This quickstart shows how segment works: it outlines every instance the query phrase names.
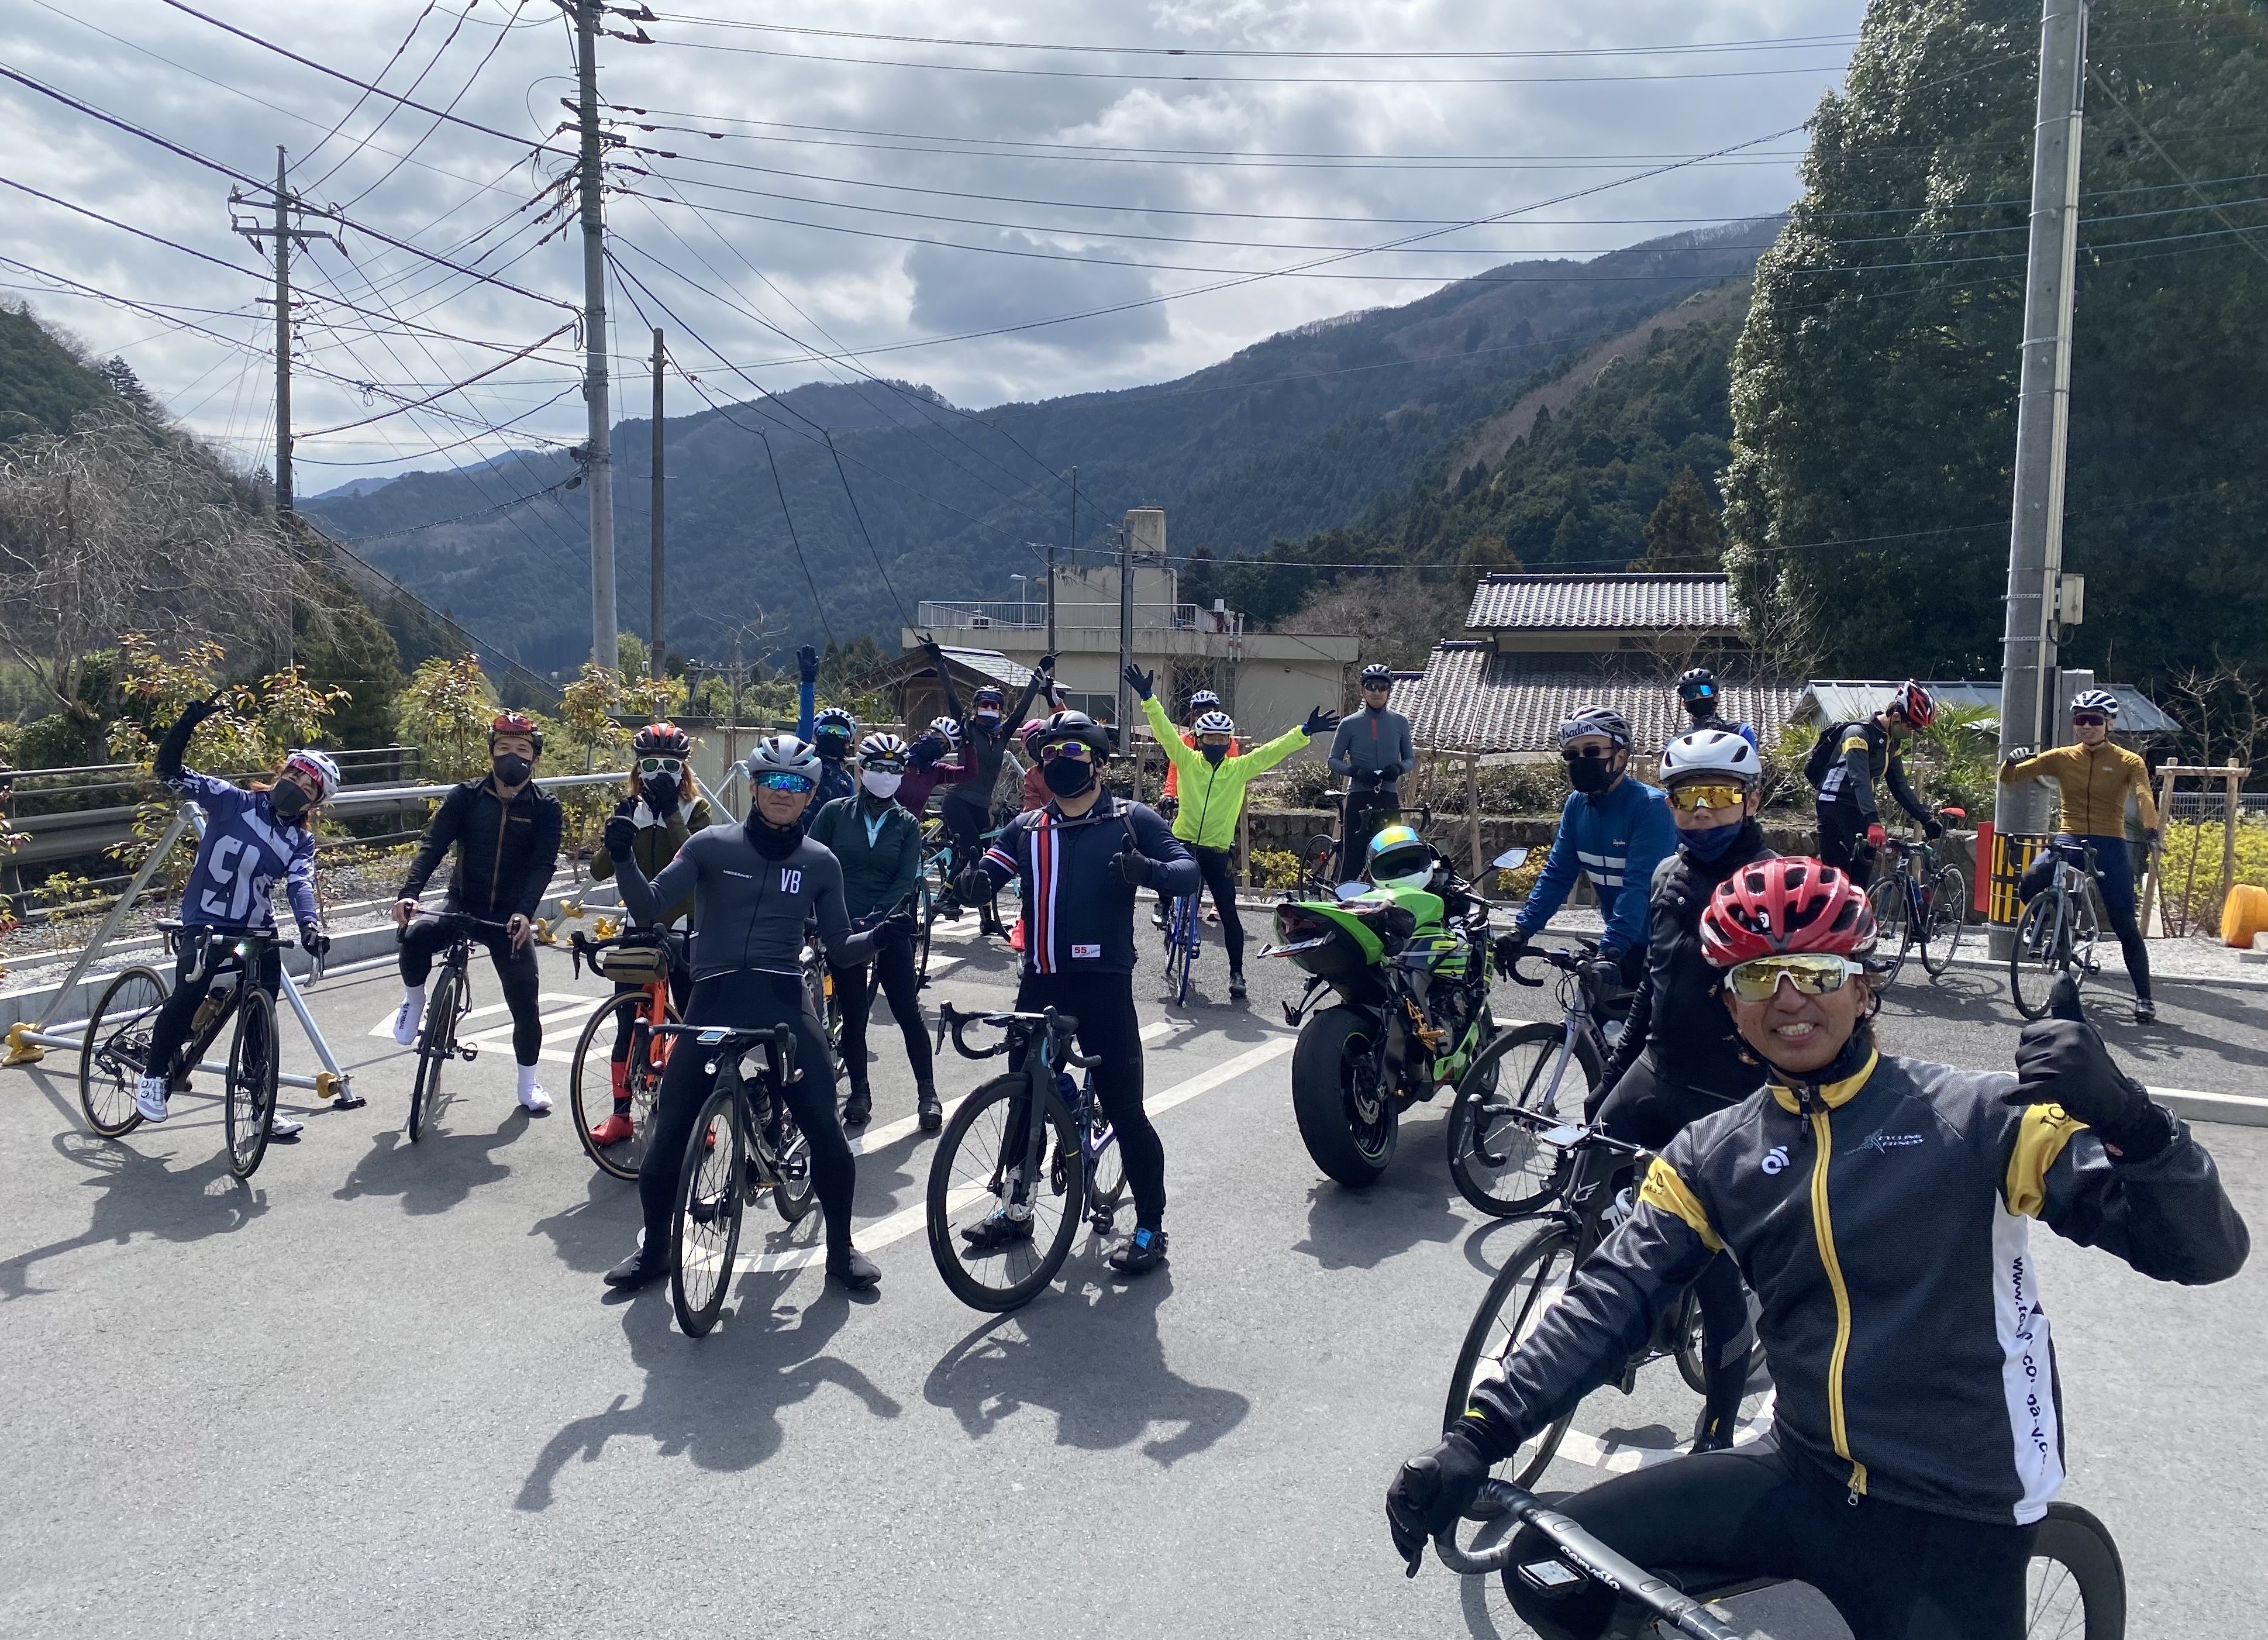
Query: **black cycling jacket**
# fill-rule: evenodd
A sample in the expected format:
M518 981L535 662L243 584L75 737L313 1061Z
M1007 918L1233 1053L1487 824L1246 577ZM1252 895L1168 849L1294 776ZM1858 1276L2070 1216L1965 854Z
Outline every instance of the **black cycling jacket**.
M804 835L781 859L769 859L757 849L746 823L713 826L689 837L669 864L649 882L634 855L615 863L623 904L641 925L656 923L661 910L690 893L695 901L690 959L696 982L741 970L797 976L807 923L815 923L829 961L836 967L858 966L873 959L872 933L851 934L840 863L828 849Z
M940 661L938 667L949 715L961 723L967 741L961 758L975 772L959 783L946 786L943 801L975 807L989 819L999 771L1012 739L1043 687L1042 675L1035 672L1012 711L989 726L972 717L963 717L947 666Z
M1822 804L1837 800L1854 806L1870 824L1880 821L1874 785L1878 774L1885 781L1899 805L1918 822L1926 822L1930 817L1907 780L1899 747L1879 722L1871 718L1839 726L1830 732L1839 738L1839 761L1830 768L1817 794Z
M414 858L398 898L416 899L453 844L458 857L449 884L450 908L501 921L513 914L534 917L556 867L564 820L560 802L531 782L523 785L507 805L498 795L490 777L484 776L460 783L443 800Z
M2040 1519L2064 1479L2062 1413L2047 1315L2027 1236L2035 1219L2080 1245L2099 1246L2153 1278L2197 1285L2228 1278L2243 1264L2250 1239L2208 1154L2180 1123L2167 1148L2141 1162L2113 1161L2095 1135L2051 1106L2006 1106L2014 1077L1869 1054L1857 1073L1833 1084L1768 1085L1739 1105L1687 1126L1650 1168L1629 1217L1609 1235L1498 1379L1477 1386L1463 1429L1493 1462L1620 1373L1664 1312L1720 1247L1729 1249L1763 1308L1757 1327L1772 1365L1777 1437L1862 1495L1954 1517L2027 1525Z

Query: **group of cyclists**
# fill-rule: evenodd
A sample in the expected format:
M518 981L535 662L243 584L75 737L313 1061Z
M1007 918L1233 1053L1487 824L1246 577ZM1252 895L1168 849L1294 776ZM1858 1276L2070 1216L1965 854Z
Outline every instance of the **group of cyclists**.
M1401 1467L1386 1497L1396 1550L1411 1557L1470 1506L1491 1467L1616 1374L1684 1289L1697 1291L1707 1388L1689 1453L1578 1494L1565 1512L1642 1565L1799 1578L1821 1589L1861 1640L2003 1640L2020 1633L2031 1533L2063 1477L2060 1396L2026 1228L2033 1219L2168 1282L2218 1282L2242 1266L2250 1240L2204 1147L2117 1063L2083 1019L2053 1017L2024 1027L2011 1077L1896 1057L1876 1036L1882 972L1865 887L1884 835L1874 784L1933 829L1903 772L1900 743L1935 717L1928 690L1909 681L1880 712L1822 736L1817 856L1776 856L1758 824L1764 770L1752 727L1720 717L1717 681L1699 668L1678 682L1688 720L1659 752L1659 785L1638 778L1630 724L1603 704L1571 712L1557 736L1571 790L1535 888L1490 954L1504 974L1587 878L1606 923L1591 979L1628 996L1627 1019L1583 1119L1655 1156L1632 1183L1632 1209L1440 1442ZM991 906L1016 881L1024 916L1016 1009L1072 1014L1121 1150L1137 1219L1108 1259L1127 1277L1165 1261L1165 1150L1146 1113L1134 985L1137 894L1212 894L1238 997L1245 989L1230 848L1249 779L1328 732L1331 768L1350 778L1344 847L1407 852L1398 788L1415 755L1385 667L1365 672L1362 709L1343 720L1328 706L1249 751L1217 700L1194 699L1187 733L1174 725L1148 673L1127 671L1177 781L1173 820L1106 789L1107 729L1057 702L1044 659L1012 713L999 688L980 689L964 726L941 656L949 711L914 741L858 732L848 711L814 709L808 650L799 733L766 736L747 757L748 818L718 817L694 788L684 732L665 722L637 732L630 786L605 825L603 864L637 924L690 923L673 995L689 1026L792 1028L799 1046L785 1099L808 1141L831 1280L864 1291L880 1273L852 1241L853 1131L872 1117L865 1024L880 989L902 1027L924 1129L942 1116L909 955L923 805L938 787L958 850L951 890L1002 934ZM431 958L449 935L417 899L446 854L455 855L445 912L475 918L512 1010L519 1105L541 1114L533 919L556 860L562 811L534 780L542 739L529 718L505 711L490 725L489 769L443 801L395 900L404 991L393 1034L416 1041ZM181 910L191 929L267 928L279 881L311 951L327 947L312 890L312 813L339 783L327 755L301 750L249 791L184 768L182 754L210 703L188 710L158 749L158 776L209 815ZM2064 792L2059 845L2090 842L2122 943L2133 919L2122 813L2130 791L2155 827L2141 760L2108 742L2117 697L2090 689L2072 703L2077 744L2007 764L2001 779L2052 778ZM1617 1622L1623 1594L1574 1568L1541 1575L1553 1548L1530 1526L1505 1575L1514 1606L1543 1636L1599 1636ZM604 1280L626 1290L668 1275L672 1175L645 1168L638 1243ZM700 1055L678 1054L664 1072L651 1147L681 1151L708 1085ZM800 965L813 928L838 980L849 1092L843 1103ZM209 981L183 944L180 982L156 1022L151 1064L166 1065ZM1732 1432L1760 1335L1777 1394L1771 1430L1736 1447ZM992 791L1012 739L1038 776L1020 812L995 830ZM978 1250L1033 1233L1006 1208L965 1234ZM626 1086L617 1066L615 1110L592 1136L601 1144L629 1136ZM151 1075L136 1090L144 1119L163 1122L169 1086ZM2139 930L2128 952L2139 1019L2150 1017ZM1044 690L1054 710L1012 728Z

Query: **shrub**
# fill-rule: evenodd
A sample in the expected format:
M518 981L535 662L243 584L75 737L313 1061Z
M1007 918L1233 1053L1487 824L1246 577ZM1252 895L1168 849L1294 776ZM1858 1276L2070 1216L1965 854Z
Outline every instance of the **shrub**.
M1253 850L1248 858L1248 874L1252 887L1265 890L1297 888L1302 876L1300 857L1290 850Z

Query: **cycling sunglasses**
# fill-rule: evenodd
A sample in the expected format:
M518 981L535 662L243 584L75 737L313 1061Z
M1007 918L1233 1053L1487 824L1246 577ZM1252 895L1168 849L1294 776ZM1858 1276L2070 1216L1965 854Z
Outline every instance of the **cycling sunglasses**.
M1841 989L1849 977L1866 972L1861 963L1837 954L1809 952L1783 954L1753 960L1733 967L1726 974L1726 986L1738 1000L1752 1004L1768 1002L1776 995L1781 979L1786 979L1800 993L1817 997Z
M1039 747L1038 755L1043 763L1067 758L1071 761L1083 762L1094 761L1093 747L1084 741L1057 741Z
M1571 763L1588 758L1604 759L1611 756L1620 748L1610 746L1604 748L1595 746L1581 748L1570 747L1563 748L1561 754L1564 760Z
M1682 699L1689 700L1713 698L1717 691L1712 684L1683 685L1678 691Z
M1666 795L1673 809L1687 812L1737 808L1742 806L1747 796L1746 788L1737 784L1691 783L1669 789Z
M682 773L684 760L674 757L648 756L638 759L637 767L641 775L652 776L664 773L674 774Z
M2106 725L2109 720L2103 714L2092 712L2074 714L2071 719L2075 727L2091 727Z
M774 771L757 776L753 782L756 786L772 791L794 793L807 793L814 790L815 783L808 776L787 771Z

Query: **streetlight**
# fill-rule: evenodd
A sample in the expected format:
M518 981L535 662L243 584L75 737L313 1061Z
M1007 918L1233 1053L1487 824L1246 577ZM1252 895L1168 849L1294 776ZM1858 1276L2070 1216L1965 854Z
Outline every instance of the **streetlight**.
M1022 574L1012 573L1010 579L1018 585L1019 627L1031 625L1027 616L1027 592L1030 577Z

